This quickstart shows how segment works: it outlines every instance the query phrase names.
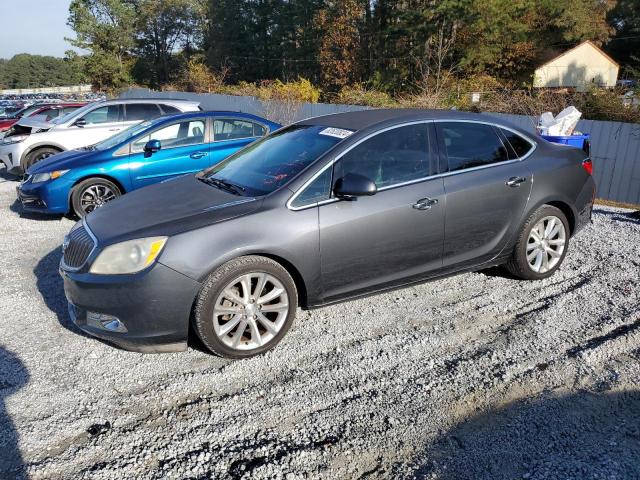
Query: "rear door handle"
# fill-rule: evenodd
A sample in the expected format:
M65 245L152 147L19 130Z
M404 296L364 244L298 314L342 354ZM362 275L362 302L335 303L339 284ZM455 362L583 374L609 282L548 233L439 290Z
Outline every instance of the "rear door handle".
M414 204L413 203L412 208L419 210L429 210L435 205L438 203L438 199L424 198L419 200Z
M507 182L506 180L506 185L510 187L519 187L522 183L526 182L526 178L522 177L511 177Z
M206 152L195 152L191 154L190 157L194 159L199 159L204 157L208 155L208 153Z

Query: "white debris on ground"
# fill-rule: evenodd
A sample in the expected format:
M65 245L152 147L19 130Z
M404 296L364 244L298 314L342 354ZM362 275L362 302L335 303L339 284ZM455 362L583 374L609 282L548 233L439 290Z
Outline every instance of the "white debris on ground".
M15 200L15 181L2 179L0 171L0 469L0 478L64 479L71 478L120 479L192 478L249 479L272 478L408 478L461 479L640 478L640 219L626 210L597 207L592 224L571 241L565 264L557 274L541 283L510 280L498 269L454 277L309 312L301 312L290 333L274 351L250 360L230 362L191 348L187 353L148 355L121 351L80 333L69 321L58 267L61 241L74 222L56 217L22 216Z

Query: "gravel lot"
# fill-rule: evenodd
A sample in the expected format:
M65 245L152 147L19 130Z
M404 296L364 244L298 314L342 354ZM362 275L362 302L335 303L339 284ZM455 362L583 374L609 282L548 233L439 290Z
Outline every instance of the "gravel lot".
M15 202L15 182L0 174L0 478L48 479L75 478L117 479L124 478L358 478L617 479L640 478L640 219L629 211L598 207L592 225L572 241L566 263L552 279L534 283L511 280L498 270L464 275L300 314L297 322L277 350L253 359L232 363L191 348L185 353L148 355L120 351L78 332L69 321L57 267L62 238L72 225L72 220L22 215Z

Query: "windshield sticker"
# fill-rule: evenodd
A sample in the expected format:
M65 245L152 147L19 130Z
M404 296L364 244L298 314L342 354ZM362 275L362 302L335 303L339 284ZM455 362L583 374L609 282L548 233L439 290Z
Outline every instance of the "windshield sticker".
M349 130L331 127L327 128L326 128L320 132L319 132L321 135L325 135L334 137L342 139L346 138L353 134L354 132Z

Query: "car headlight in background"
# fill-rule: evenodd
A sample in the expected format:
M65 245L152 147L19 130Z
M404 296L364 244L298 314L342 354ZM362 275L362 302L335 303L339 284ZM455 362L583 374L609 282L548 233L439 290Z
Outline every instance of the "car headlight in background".
M5 136L0 143L2 145L7 145L21 142L28 138L29 135L14 135L7 137Z
M101 252L93 263L90 269L90 273L107 275L112 274L129 274L139 272L154 263L164 246L168 237L152 237L127 241L112 245L106 248Z
M32 178L32 183L37 183L44 182L50 180L54 180L66 174L70 170L58 170L52 172L40 173L34 174Z

